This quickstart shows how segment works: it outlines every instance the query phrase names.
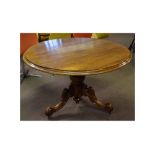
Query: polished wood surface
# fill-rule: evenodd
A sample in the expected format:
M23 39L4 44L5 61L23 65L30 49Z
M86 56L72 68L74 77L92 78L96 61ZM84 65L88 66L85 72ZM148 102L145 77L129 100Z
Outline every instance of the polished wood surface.
M125 47L119 44L113 43L113 42L102 39L82 38L69 38L67 39L58 39L46 41L37 44L28 49L24 54L23 58L26 63L32 67L39 70L50 73L54 74L73 75L86 75L97 74L106 72L114 70L123 66L130 62L132 56L129 50Z

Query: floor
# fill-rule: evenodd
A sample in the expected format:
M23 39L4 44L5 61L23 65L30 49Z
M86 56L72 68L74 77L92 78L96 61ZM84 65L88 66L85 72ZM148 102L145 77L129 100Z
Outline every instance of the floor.
M93 86L96 92L96 96L102 101L112 103L114 110L111 115L97 108L85 97L83 97L81 102L77 105L71 98L67 103L64 108L54 114L49 120L82 120L101 120L105 121L118 120L134 120L135 118L135 62L134 57L131 63L115 71L99 75L87 76L85 82L89 86ZM62 76L54 75L54 76L44 73L37 71L26 66L30 71L31 73L36 74L42 75L42 78L36 77L31 77L27 78L21 83L20 96L20 120L36 120L41 121L48 120L44 113L45 108L50 105L54 105L59 102L62 89L69 86L70 81L68 76ZM134 34L111 34L108 39L122 44L128 47L132 41Z

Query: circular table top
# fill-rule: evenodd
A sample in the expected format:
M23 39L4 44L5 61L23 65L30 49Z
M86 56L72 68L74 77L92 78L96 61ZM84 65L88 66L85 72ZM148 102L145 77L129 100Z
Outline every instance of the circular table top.
M25 62L26 63L35 69L54 74L73 75L86 75L97 74L111 71L119 68L125 65L131 61L132 55L130 51L125 47L119 44L106 40L102 39L82 38L69 38L67 39L57 39L45 41L37 44L31 47L24 53L23 58Z

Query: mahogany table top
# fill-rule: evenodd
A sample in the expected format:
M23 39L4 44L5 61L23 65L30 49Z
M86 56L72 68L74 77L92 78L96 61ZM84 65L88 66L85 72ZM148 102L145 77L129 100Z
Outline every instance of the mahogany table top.
M104 39L81 38L67 38L65 39L57 39L45 41L37 44L31 47L24 53L23 58L25 62L26 63L32 67L38 70L46 72L53 74L74 75L86 75L97 74L111 71L119 68L125 65L131 61L132 55L130 51L124 46Z

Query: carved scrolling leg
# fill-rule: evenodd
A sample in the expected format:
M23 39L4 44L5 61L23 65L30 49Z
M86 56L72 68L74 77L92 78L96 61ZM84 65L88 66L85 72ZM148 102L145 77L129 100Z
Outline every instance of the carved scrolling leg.
M91 102L95 103L96 106L104 110L109 113L111 113L113 109L112 105L109 103L104 103L98 100L95 94L95 92L93 88L91 87L87 87L87 86L84 82L85 76L70 76L71 81L72 81L70 86L69 89L71 93L71 97L72 95L74 100L77 104L79 102L82 96L88 96L88 98L89 98Z
M93 88L92 87L88 87L86 90L86 96L88 96L88 98L89 98L91 102L95 103L96 106L105 110L106 112L111 113L113 109L112 105L109 103L104 103L98 100L95 94L95 92Z
M95 94L95 92L93 88L91 87L87 87L87 86L84 82L85 76L70 76L71 82L71 83L68 89L66 88L64 89L62 94L60 103L56 104L58 105L48 107L45 112L45 114L49 117L55 112L61 109L67 102L70 97L73 97L73 99L77 104L80 101L82 96L88 96L91 102L95 103L96 106L103 109L109 113L111 113L111 112L113 109L112 105L109 103L104 103L98 100Z
M65 88L62 93L61 99L60 103L56 104L55 106L51 106L46 109L45 114L46 115L49 117L55 112L59 110L64 107L64 106L67 102L70 96L69 90Z

